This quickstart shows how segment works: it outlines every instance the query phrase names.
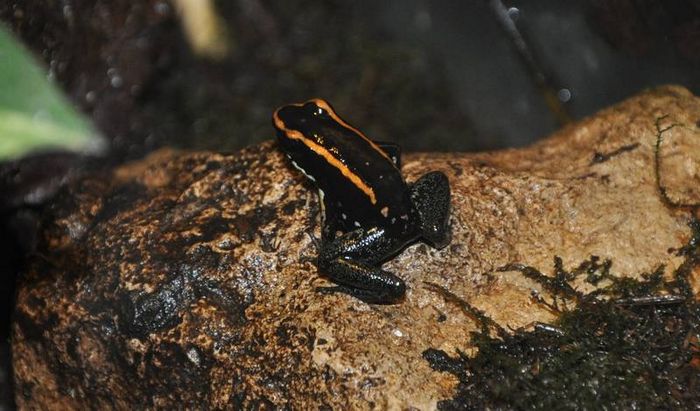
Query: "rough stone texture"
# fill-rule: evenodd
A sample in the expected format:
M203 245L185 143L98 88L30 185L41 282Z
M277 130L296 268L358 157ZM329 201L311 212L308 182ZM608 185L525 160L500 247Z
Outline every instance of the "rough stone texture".
M315 292L315 288L329 283L316 272L314 236L319 236L317 195L270 142L232 154L159 152L140 162L74 182L46 218L42 246L20 283L12 340L17 403L21 409L188 407L207 404L212 407L290 406L296 409L339 408L434 408L438 400L450 397L457 380L448 374L434 372L420 354L428 348L469 351L469 332L477 328L473 320L426 286L425 280L440 285L473 304L504 326L517 327L552 319L552 314L530 300L530 291L541 287L517 273L494 271L508 263L524 263L548 274L557 255L568 269L593 255L612 259L614 275L636 277L663 264L673 269L680 261L673 251L689 240L688 220L700 198L700 100L680 87L664 87L642 94L569 127L529 148L481 154L416 154L407 156L403 172L410 182L429 170L441 170L449 176L453 191L452 244L440 252L418 243L384 266L404 278L410 288L402 305L372 306L343 294L328 295Z

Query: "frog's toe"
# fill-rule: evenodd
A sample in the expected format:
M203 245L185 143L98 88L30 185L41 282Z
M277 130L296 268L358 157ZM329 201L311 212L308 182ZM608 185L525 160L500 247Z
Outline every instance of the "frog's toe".
M432 246L437 249L441 249L447 246L451 241L451 234L449 229L445 228L445 230L439 229L435 227L430 227L427 233L424 227L423 234L423 238Z

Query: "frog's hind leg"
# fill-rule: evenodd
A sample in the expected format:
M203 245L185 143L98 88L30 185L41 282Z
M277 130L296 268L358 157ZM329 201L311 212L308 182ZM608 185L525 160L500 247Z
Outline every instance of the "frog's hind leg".
M412 202L419 214L422 237L435 247L439 249L445 247L450 241L450 231L448 225L450 206L450 199L451 195L448 178L444 173L437 171L433 171L424 175L411 185L410 189Z
M319 267L327 277L339 285L329 287L321 287L316 290L323 292L341 292L352 296L370 304L394 304L399 302L404 298L406 287L404 281L387 271L357 261L349 260L340 257Z
M380 263L390 252L394 250L396 245L384 237L383 231L375 229L368 230L358 229L341 236L330 242L324 244L318 256L317 266L322 273L338 285L324 290L334 292L344 292L371 304L391 304L399 302L405 294L406 286L403 280L391 273L380 268Z

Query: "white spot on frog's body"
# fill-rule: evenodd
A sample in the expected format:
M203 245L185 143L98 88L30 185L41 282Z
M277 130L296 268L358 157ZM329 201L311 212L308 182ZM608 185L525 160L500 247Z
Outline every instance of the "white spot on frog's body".
M346 220L347 219L347 215L345 213L341 213L341 216L343 220Z
M322 191L324 190L319 189L318 191L319 195L319 199L321 210L322 215L324 222L325 220L325 201L324 203L325 193Z
M294 161L292 159L292 164L295 168L303 173L306 177L315 182L316 182L316 180L313 176L309 174L301 167Z
M399 217L403 220L408 220L408 215L406 214L402 215Z
M396 222L396 218L394 217L392 217L391 222L391 224L394 224Z
M370 163L369 162L365 162L365 166L369 167L370 165Z
M361 228L361 226L359 222L357 221L355 221L354 224L356 227Z
M386 206L380 210L380 212L385 218L388 217L389 208Z

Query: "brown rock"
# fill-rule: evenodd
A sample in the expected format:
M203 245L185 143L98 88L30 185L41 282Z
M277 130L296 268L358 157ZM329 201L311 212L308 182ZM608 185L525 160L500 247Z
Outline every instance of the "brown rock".
M474 305L503 326L517 327L553 319L553 314L531 300L530 291L542 287L516 272L499 272L495 269L513 263L523 263L550 274L555 255L570 269L592 255L612 259L614 275L636 277L663 264L674 269L681 261L673 251L688 243L692 205L700 203L700 99L680 87L665 87L642 94L569 127L528 148L481 154L414 154L405 159L404 174L410 182L429 170L441 170L449 176L453 193L452 244L440 252L417 243L384 266L404 278L410 288L402 305L372 306L343 294L318 294L314 288L328 284L311 262L316 254L311 235L319 236L317 196L270 142L233 154L160 152L107 174L87 177L74 183L46 220L43 247L20 282L13 336L13 359L19 408L66 408L217 407L289 406L300 409L328 407L434 408L438 400L451 397L457 379L432 370L421 354L428 348L469 351L469 332L478 328L474 321L424 283L436 283Z

